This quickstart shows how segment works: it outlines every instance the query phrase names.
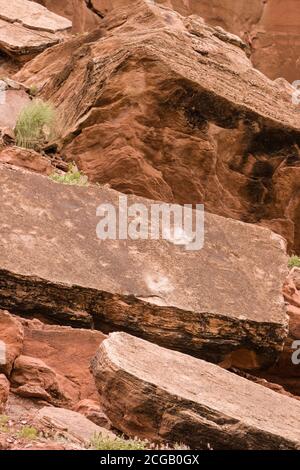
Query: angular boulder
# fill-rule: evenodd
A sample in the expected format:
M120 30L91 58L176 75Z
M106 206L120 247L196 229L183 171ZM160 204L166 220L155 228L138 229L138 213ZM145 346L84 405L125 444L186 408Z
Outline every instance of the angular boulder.
M65 405L69 405L78 398L76 389L74 389L71 381L57 373L56 371L45 364L42 360L29 356L21 355L16 359L10 379L14 393L25 398L39 398L54 404Z
M98 396L92 375L89 370L89 365L91 359L106 336L99 331L93 331L45 324L35 319L36 320L23 320L24 336L24 347L23 354L34 357L44 362L47 366L66 379L69 384L71 382L73 400L76 404L79 400L88 402L92 400L97 400Z
M93 438L100 436L104 438L115 439L117 435L95 424L82 415L78 413L67 409L51 407L43 407L37 414L35 421L38 425L42 425L44 429L48 428L53 431L53 430L58 429L60 434L70 441L74 441L86 445L90 444Z
M281 395L231 373L217 366L177 352L171 351L124 333L113 333L102 344L93 362L92 367L104 409L115 428L128 435L156 441L182 442L194 449L277 450L300 449L300 401Z
M190 251L167 236L160 240L99 240L95 231L101 219L96 214L98 206L103 203L109 203L117 209L121 198L125 196L105 187L94 186L82 187L58 184L43 176L13 167L0 165L0 197L3 202L0 223L0 306L22 315L41 316L57 323L89 328L94 326L104 332L123 330L168 347L219 363L224 361L234 367L257 368L273 364L282 349L287 332L287 319L281 289L287 273L287 259L284 240L267 229L205 213L204 248L197 251ZM154 201L131 196L127 200L128 206L137 203L143 204L149 214Z
M26 60L31 58L48 47L58 43L68 30L72 27L72 23L67 19L59 16L34 2L26 0L0 0L0 51L17 59Z

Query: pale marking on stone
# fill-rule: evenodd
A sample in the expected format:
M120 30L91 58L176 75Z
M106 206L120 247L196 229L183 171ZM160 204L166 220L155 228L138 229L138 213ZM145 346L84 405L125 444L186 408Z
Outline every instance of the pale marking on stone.
M146 283L148 288L152 291L156 293L169 293L175 290L171 283L167 277L159 274L147 274L145 278Z
M0 342L0 363L1 365L5 365L6 363L6 345L1 339Z

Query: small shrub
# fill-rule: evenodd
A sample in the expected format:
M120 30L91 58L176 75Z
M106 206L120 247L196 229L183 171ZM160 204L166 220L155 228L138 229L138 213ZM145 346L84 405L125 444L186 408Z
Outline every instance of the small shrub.
M37 86L33 84L34 85L31 85L29 90L29 94L34 97L36 96L38 92L38 88Z
M56 182L69 185L75 185L84 186L88 185L88 178L80 172L77 166L74 163L69 165L69 168L67 173L54 173L48 177L51 177L49 178Z
M288 267L291 268L296 267L300 267L300 257L299 257L295 255L293 256L291 256L288 263Z
M7 424L8 426L9 417L5 415L0 415L0 432L8 433L6 432L8 432L8 428Z
M93 450L125 450L129 451L136 450L147 450L147 443L139 440L127 440L119 438L115 439L111 438L104 438L101 434L97 435L97 433L92 439L90 445Z
M23 108L17 120L15 131L17 145L24 148L37 149L44 143L55 135L55 129L57 117L54 107L50 104L41 100L36 99Z
M20 431L18 434L18 437L21 438L30 440L34 440L38 438L38 432L36 428L29 426L24 426Z

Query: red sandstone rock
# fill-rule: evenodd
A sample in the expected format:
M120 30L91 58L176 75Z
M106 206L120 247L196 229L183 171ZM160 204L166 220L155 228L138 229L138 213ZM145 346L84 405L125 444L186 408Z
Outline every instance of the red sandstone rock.
M46 325L37 320L22 320L24 331L24 354L30 356L40 359L49 367L72 383L73 393L76 398L74 404L81 400L95 400L97 404L98 397L93 378L89 368L90 361L101 343L105 339L105 335L98 331L93 331L77 329L52 325Z
M73 410L82 414L91 421L99 426L107 429L111 429L111 424L109 420L103 411L98 401L86 399L79 402Z
M155 240L99 240L95 231L99 220L95 215L99 203L106 201L118 208L120 194L110 189L93 185L82 187L59 184L43 176L20 169L0 165L0 198L5 201L0 222L1 242L4 248L0 253L0 305L23 315L38 315L47 320L88 328L95 327L105 332L123 330L170 348L218 363L225 361L229 358L232 366L242 363L244 369L255 369L272 365L282 350L287 333L287 320L281 289L288 270L284 239L267 229L205 213L204 246L198 250L185 250L188 246L178 245L170 238ZM128 200L128 204L143 204L149 215L153 201L132 196ZM80 333L76 341L80 344Z
M224 370L219 367L177 352L171 351L123 333L113 333L102 344L92 364L94 375L104 409L114 426L125 434L156 441L182 442L194 449L267 449L300 449L300 401L277 393L250 381Z
M52 174L55 170L51 163L50 159L44 156L33 150L16 147L6 147L0 151L0 163L6 163L12 165L30 170L38 173L48 175Z
M20 61L25 61L31 58L48 47L58 43L65 35L72 25L70 21L51 12L45 8L31 1L25 0L0 0L0 51Z
M14 362L19 355L21 354L23 347L24 332L21 324L16 318L11 316L7 311L0 310L0 373L4 372L3 373L9 376L13 367Z
M10 379L14 393L26 398L39 398L54 404L69 405L78 399L76 390L74 390L72 382L58 373L53 369L46 365L42 360L27 356L21 355L16 359Z

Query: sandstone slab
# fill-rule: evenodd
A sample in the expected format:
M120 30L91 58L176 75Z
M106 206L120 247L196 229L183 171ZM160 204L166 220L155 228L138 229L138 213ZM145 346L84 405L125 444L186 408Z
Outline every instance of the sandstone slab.
M95 436L100 436L112 439L116 438L115 434L95 424L79 413L63 408L45 407L38 412L35 420L37 424L41 425L45 428L49 428L51 431L57 429L60 435L66 438L79 443L88 445Z
M65 33L72 27L72 23L67 19L59 16L34 2L26 0L13 0L9 2L5 0L0 0L0 51L12 56L22 59L27 58L31 58L48 47L58 43Z
M89 328L94 326L104 332L121 329L171 348L176 349L217 362L223 361L229 357L232 365L242 362L244 367L255 368L274 363L287 334L287 321L281 289L286 275L287 260L284 241L268 229L227 219L206 213L205 218L204 248L198 251L187 251L185 246L175 244L171 238L160 240L101 240L97 238L96 228L101 219L95 214L100 203L108 203L118 207L121 195L113 190L96 186L80 187L57 184L44 176L3 165L0 169L0 195L2 202L0 229L0 306L22 315L41 316L54 322ZM153 201L130 196L127 204L142 203L148 211Z
M113 333L103 342L93 362L93 371L104 408L114 426L128 435L159 441L183 442L193 449L246 449L267 450L300 449L300 402L272 391L233 374L214 365L177 352L170 351L124 333Z

